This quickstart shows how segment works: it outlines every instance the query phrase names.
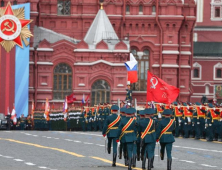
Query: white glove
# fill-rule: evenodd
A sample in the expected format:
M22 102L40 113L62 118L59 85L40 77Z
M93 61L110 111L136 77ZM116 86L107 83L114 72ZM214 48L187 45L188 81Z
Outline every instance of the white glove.
M187 123L183 123L186 125L187 125Z
M212 124L209 124L209 126L212 126Z
M103 138L106 140L107 139L107 135Z
M191 123L191 118L189 117L187 117L189 123L190 121Z
M208 127L208 124L205 124L205 127Z
M120 145L120 142L117 142L117 147L121 146Z
M197 122L197 124L200 124L200 122Z

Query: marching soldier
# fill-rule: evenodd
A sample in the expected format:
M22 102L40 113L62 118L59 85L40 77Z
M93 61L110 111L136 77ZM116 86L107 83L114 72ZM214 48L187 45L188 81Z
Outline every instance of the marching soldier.
M205 129L204 128L204 125L205 113L201 111L201 107L202 108L200 103L198 102L194 103L196 104L196 110L193 115L193 119L195 131L195 139L200 139L200 135L201 137L203 134L201 135L201 128Z
M132 167L132 160L134 143L135 143L137 139L136 137L135 130L136 126L136 122L135 117L132 117L133 114L135 109L131 108L129 108L126 110L126 114L127 114L125 119L121 120L120 124L118 128L118 138L117 143L118 141L118 144L121 139L123 143L126 144L127 150L128 166L128 170L132 170L131 165Z
M157 142L160 142L161 147L160 152L160 156L162 161L164 158L164 152L166 147L167 155L167 170L171 170L172 159L172 155L171 154L173 142L175 142L175 140L172 134L173 129L174 131L175 126L175 122L172 118L171 120L172 111L168 109L167 109L162 113L165 115L165 119L162 120L159 124L157 130Z
M145 152L142 157L143 157L142 165L142 169L145 170L146 168L145 169L146 158L148 158L148 164L147 169L150 170L153 168L154 154L156 139L155 126L155 122L152 118L152 117L155 113L155 110L151 108L147 109L145 109L144 112L146 116L145 116L146 118L140 121L139 124L139 131L141 139L141 145L143 150L144 148Z
M192 120L191 122L192 115L193 117L191 110L190 112L189 107L186 103L182 103L184 104L182 105L187 107L183 107L184 122L184 138L189 138L189 134L191 130L192 124Z
M92 130L92 113L91 108L89 108L89 112L87 114L87 119L88 123L87 126L87 130L90 131Z
M180 137L178 136L182 135L182 119L183 113L181 112L177 102L172 103L174 104L173 110L175 123L176 127L175 128L175 137Z
M31 115L28 115L27 120L27 130L31 130L32 122Z
M123 140L120 140L119 153L119 159L122 159L122 150L124 152L125 164L127 166L128 166L127 163L128 163L126 157L126 148L123 142L121 141ZM126 113L126 109L127 108L123 107L120 109L120 113L121 119L122 121L126 116L125 111Z
M105 138L107 135L108 141L108 146L107 151L108 149L108 154L112 153L111 152L111 145L113 142L113 161L112 166L115 167L116 165L117 149L117 142L116 142L118 135L118 126L120 122L121 118L119 115L117 115L119 108L117 105L114 105L111 107L112 113L113 114L108 117L107 118L104 124L103 131L102 133Z

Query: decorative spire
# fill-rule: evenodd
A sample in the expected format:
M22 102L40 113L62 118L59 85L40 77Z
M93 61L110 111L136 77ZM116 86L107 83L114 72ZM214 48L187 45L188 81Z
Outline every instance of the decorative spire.
M100 9L103 10L103 3L100 3L101 6Z

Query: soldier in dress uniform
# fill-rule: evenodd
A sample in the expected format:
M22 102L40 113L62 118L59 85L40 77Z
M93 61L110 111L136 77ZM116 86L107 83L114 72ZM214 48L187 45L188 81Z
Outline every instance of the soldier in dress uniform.
M176 127L175 128L175 137L183 136L182 135L182 129L183 131L182 126L182 120L183 120L182 118L183 114L180 109L180 107L179 107L177 102L174 102L173 105L174 105L173 108L174 118Z
M103 107L101 105L99 106L98 115L98 122L99 130L102 131L103 127L103 125L104 121L103 123L104 119Z
M127 103L130 103L131 105L132 101L132 92L130 84L130 82L127 82L127 89L126 90L127 92L125 101L126 99Z
M108 145L107 149L109 154L111 153L111 145L113 142L113 161L112 166L114 167L116 166L117 148L117 142L116 142L118 135L118 127L121 119L120 115L116 115L118 114L119 107L117 105L113 105L111 108L112 112L112 115L108 116L104 124L103 131L102 133L105 138L107 135L108 141Z
M31 130L32 125L32 121L30 113L27 118L27 130Z
M211 114L213 119L213 126L212 124L213 128L212 126L213 130L213 141L217 141L218 139L219 132L220 126L220 109L218 107L214 107L213 112L211 110ZM217 104L216 106L218 106Z
M161 147L160 152L160 156L162 161L164 158L164 152L166 147L167 155L167 170L171 170L172 158L172 154L171 156L173 142L175 142L175 140L173 136L172 131L174 130L175 126L175 122L172 118L171 120L172 111L168 109L167 109L162 113L166 116L165 117L159 124L157 129L156 136L157 142L160 142Z
M198 102L194 103L196 104L196 109L194 113L193 114L193 118L195 133L195 139L201 139L199 138L203 137L203 133L205 122L204 124L205 118L205 114L206 113L202 112L201 108L202 108L201 104Z
M88 131L92 131L92 113L91 108L89 108L89 112L87 114L87 122L88 120L87 129Z
M192 124L192 120L191 120L193 115L192 114L192 113L189 109L189 105L188 107L187 103L183 103L183 112L184 118L183 116L184 120L184 126L183 131L184 129L184 138L189 138L189 135L191 130Z
M155 125L155 121L152 118L152 117L155 113L155 110L151 108L147 108L149 109L145 109L144 112L146 118L139 122L139 127L138 127L141 139L141 144L143 149L144 147L145 151L143 157L142 165L142 169L145 170L146 158L148 158L148 163L147 170L151 170L151 168L153 168L154 155L156 139Z
M80 119L82 127L82 131L86 131L86 118L85 115L86 117L86 112L83 106L81 113Z
M213 117L211 117L215 114L212 112L214 112L212 108L214 107L210 102L208 105L209 108L206 115L206 125L205 123L206 131L206 140L209 141L213 141L213 129L212 125L213 121Z
M134 144L136 141L137 140L135 132L136 125L136 121L134 116L133 118L132 116L134 113L134 109L132 108L128 108L126 111L126 118L122 119L118 128L118 138L117 143L118 141L118 144L121 139L123 143L126 144L127 151L128 165L128 170L132 170L132 164L133 150Z
M126 152L126 148L124 144L123 142L122 144L122 140L120 140L119 153L119 159L122 159L122 152L124 152L125 164L125 165L129 166L127 165L128 161L127 163ZM124 112L126 112L126 108L125 107L121 107L123 108L120 108L120 112L121 120L125 118L126 117L126 113Z

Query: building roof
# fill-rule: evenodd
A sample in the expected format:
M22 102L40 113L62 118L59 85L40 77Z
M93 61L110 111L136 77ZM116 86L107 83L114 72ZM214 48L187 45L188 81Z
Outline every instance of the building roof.
M89 49L95 49L97 43L98 44L102 39L108 46L109 50L113 50L115 46L119 41L119 39L111 23L104 10L102 9L100 9L97 14L86 35L84 39L85 42L89 45Z
M194 42L194 56L209 56L207 57L211 56L213 57L217 56L221 56L222 58L222 42Z
M81 41L74 38L67 36L63 34L58 33L43 27L39 27L35 26L34 29L34 42L33 47L36 47L41 41L45 39L50 43L54 43L61 40L66 40L75 44L76 44Z

